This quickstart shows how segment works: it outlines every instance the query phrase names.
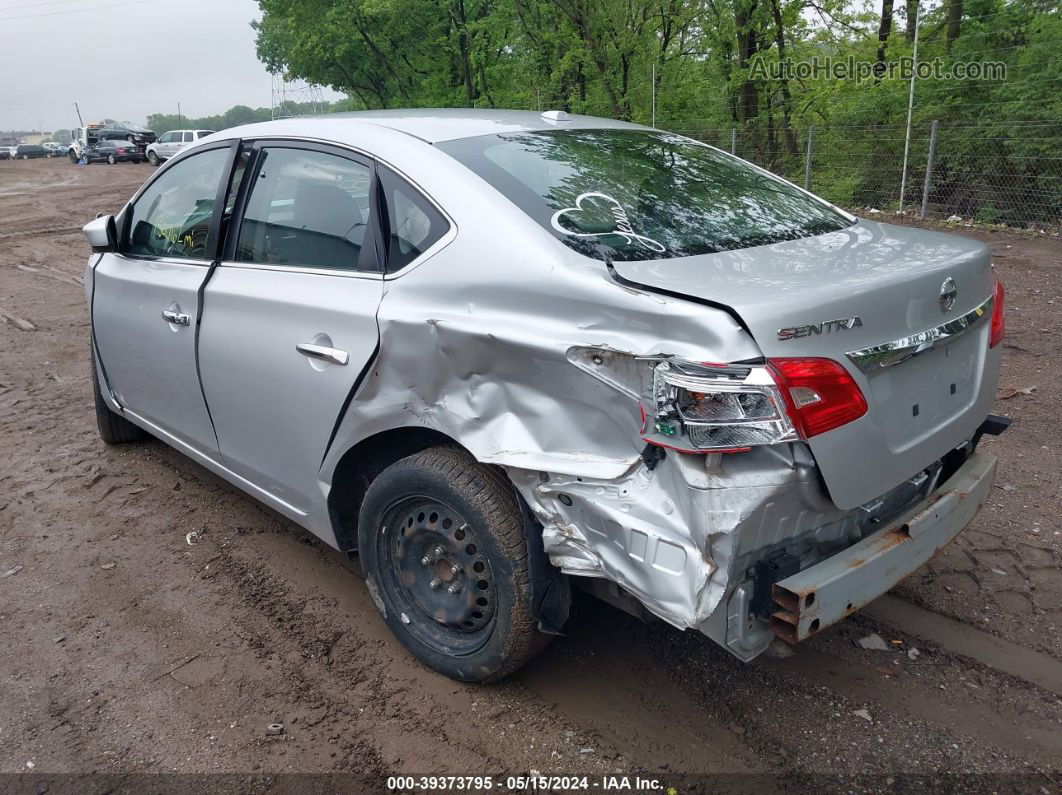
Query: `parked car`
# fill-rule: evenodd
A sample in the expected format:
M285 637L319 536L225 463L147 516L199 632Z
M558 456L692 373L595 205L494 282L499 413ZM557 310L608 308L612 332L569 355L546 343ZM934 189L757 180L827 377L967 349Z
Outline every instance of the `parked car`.
M147 158L153 165L157 165L173 156L182 148L207 136L212 135L214 131L206 130L175 130L166 132L153 143L147 146L146 151Z
M100 140L93 146L85 150L83 157L87 163L104 161L112 165L118 162L131 162L138 163L143 162L144 156L140 149L124 140Z
M39 145L33 144L22 144L17 147L15 153L15 158L24 160L28 159L45 158L50 156L47 149Z
M184 150L156 173L116 217L101 217L84 227L94 252L87 265L98 427L108 444L157 436L338 549L358 555L369 595L389 628L422 661L455 679L500 679L531 657L566 622L573 583L633 612L704 633L742 660L753 659L778 638L795 644L857 610L927 562L971 521L991 491L997 460L978 443L1010 422L992 415L1004 334L1004 294L984 243L942 233L860 219L757 167L691 139L632 124L554 112L432 110L373 112L281 120L237 128Z
M126 122L112 122L102 126L97 133L99 140L124 140L143 148L155 141L156 137L154 132L146 128Z
M0 160L8 160L12 159L10 148L5 146L0 146Z
M67 148L56 142L51 141L40 144L46 151L48 157L57 157L65 154Z

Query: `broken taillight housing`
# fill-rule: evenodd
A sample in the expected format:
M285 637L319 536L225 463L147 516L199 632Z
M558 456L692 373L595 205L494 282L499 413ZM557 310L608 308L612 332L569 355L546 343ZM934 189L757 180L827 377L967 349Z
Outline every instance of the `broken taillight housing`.
M989 342L989 348L993 348L999 344L1003 340L1005 332L1005 292L1003 284L996 278L993 288L993 309L991 319Z
M780 391L769 371L763 366L706 365L669 358L655 366L652 388L652 406L647 410L643 438L649 443L691 451L733 451L796 439L796 432L788 417Z
M672 358L661 362L654 369L651 405L644 413L643 439L649 443L690 452L736 452L759 446L805 439L856 419L866 413L867 405L857 385L838 363L825 359L773 359L766 365L724 365L702 364Z

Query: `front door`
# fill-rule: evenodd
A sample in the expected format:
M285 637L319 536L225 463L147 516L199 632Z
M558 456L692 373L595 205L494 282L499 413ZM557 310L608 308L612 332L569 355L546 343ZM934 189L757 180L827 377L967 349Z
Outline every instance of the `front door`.
M320 491L316 478L338 418L378 343L376 315L384 285L377 264L372 195L374 174L371 162L339 149L279 141L256 147L256 171L222 259L206 288L199 349L202 383L214 421L224 464L299 512L307 512Z
M157 147L159 155L165 158L170 158L176 153L177 149L181 144L177 142L181 139L181 133L172 131L164 134L159 140Z
M95 268L92 302L93 333L108 385L121 406L162 432L216 459L217 445L198 379L195 348L200 289L208 274L216 233L212 222L215 200L230 163L230 147L220 146L195 155L161 173L126 211L125 234L118 253L105 254Z

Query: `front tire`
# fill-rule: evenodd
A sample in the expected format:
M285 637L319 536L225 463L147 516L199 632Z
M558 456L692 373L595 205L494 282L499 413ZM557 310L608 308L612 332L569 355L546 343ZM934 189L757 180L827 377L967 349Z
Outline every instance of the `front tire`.
M150 164L156 167L160 165L160 161L157 155L154 151L149 151L147 154L147 158Z
M475 461L468 453L453 447L434 447L404 458L384 470L368 487L359 516L359 553L370 594L391 631L420 661L456 680L483 682L498 680L517 670L545 645L551 637L538 631L532 609L527 547L516 490L499 472Z
M117 161L115 155L111 154L107 156L107 163L110 165L114 165Z
M144 440L148 435L145 431L109 408L102 395L94 352L92 356L92 377L96 420L101 439L106 443L112 445L134 442Z

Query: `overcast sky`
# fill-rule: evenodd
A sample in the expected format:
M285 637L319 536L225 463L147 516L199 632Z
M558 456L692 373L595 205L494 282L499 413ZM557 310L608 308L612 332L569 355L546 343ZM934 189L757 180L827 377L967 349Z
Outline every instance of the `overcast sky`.
M271 78L255 55L254 34L248 23L260 15L256 0L0 0L0 130L62 129L79 126L73 102L77 100L86 123L106 117L143 124L149 112L176 112L179 101L183 115L194 117L216 114L238 104L269 107L271 103ZM324 91L325 99L339 98L333 91Z

